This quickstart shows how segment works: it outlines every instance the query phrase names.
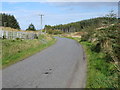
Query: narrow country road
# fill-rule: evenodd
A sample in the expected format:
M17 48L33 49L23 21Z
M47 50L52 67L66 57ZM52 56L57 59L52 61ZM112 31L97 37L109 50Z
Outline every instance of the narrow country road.
M65 38L61 38L57 37L58 41L53 45L46 49L30 57L11 66L4 69L3 68L2 75L2 84L3 88L83 88L85 87L86 75L86 62L84 59L84 54L81 45L74 40L69 39Z

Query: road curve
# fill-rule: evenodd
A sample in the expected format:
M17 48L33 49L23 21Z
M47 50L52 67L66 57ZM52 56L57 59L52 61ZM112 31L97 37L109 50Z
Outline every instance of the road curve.
M2 87L5 88L83 88L85 87L86 75L86 62L84 59L84 55L83 50L81 45L74 40L69 39L65 38L61 38L57 37L58 40L57 40L56 44L55 44L48 48L26 59L8 67L2 70Z

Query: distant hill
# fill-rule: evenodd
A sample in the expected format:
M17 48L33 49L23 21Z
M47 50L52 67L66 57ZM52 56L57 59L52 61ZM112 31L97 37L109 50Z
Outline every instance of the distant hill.
M94 18L86 20L84 20L76 22L65 24L61 25L63 24L54 26L46 25L45 26L46 31L48 29L57 30L55 29L60 30L64 32L78 32L88 28L96 28L109 25L110 24L112 24L117 23L118 19L116 18L102 17L97 17L99 18Z

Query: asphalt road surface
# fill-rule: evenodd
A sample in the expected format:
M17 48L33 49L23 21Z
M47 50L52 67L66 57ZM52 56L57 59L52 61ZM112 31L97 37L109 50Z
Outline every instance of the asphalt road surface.
M85 87L86 77L86 62L84 58L84 55L82 47L79 43L74 40L65 38L59 38L57 37L58 40L57 40L56 44L55 44L44 50L32 56L9 67L5 68L2 72L2 87L5 88L83 88Z

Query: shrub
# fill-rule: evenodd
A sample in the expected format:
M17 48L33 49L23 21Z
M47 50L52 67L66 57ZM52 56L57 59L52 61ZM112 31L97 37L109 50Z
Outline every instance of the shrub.
M38 37L36 33L34 36L34 39L38 39Z
M15 42L15 40L11 40L11 42Z
M105 60L108 62L113 60L110 54L107 53L105 56Z
M47 33L57 35L58 34L62 34L62 31L58 30L47 30Z
M16 40L20 40L20 38L16 38Z
M6 39L6 36L4 34L3 39Z
M99 53L101 51L101 47L100 43L95 44L97 45L92 45L91 48L92 51Z
M82 35L81 41L88 41L89 37L89 35Z

